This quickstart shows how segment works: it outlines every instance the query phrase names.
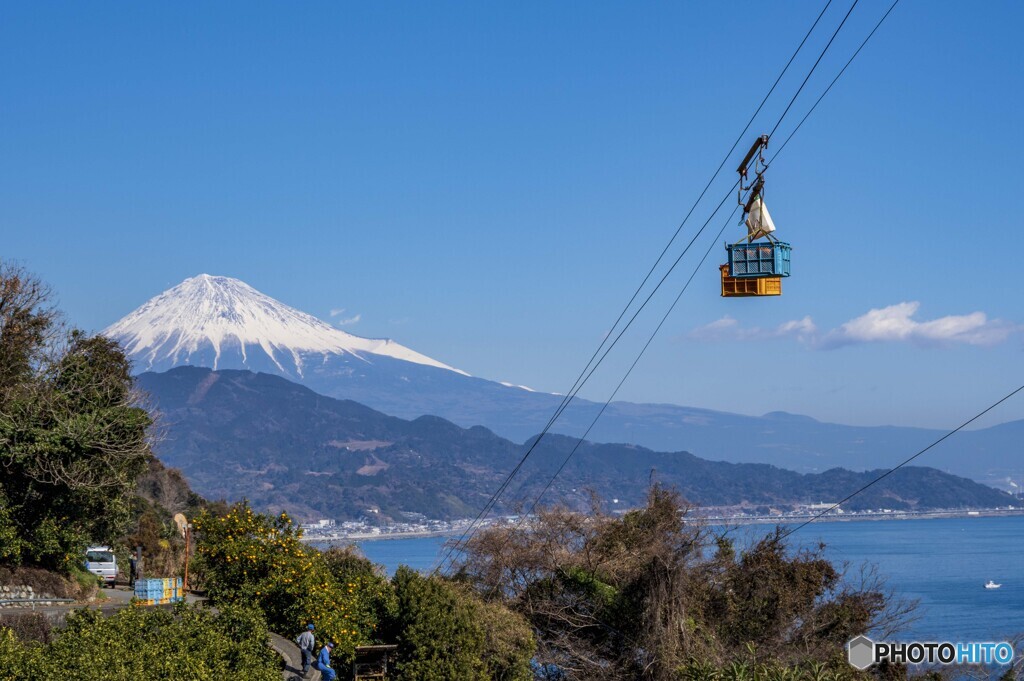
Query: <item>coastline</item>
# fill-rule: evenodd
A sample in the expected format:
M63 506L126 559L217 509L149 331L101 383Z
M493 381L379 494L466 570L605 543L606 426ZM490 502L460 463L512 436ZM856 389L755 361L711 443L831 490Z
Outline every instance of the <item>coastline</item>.
M793 522L805 522L811 520L815 522L865 522L899 520L924 520L948 518L1011 517L1024 516L1024 508L1006 509L942 510L914 512L910 511L883 513L855 513L837 514L831 513L819 516L813 513L797 514L788 514L784 516L700 516L702 520L718 524L723 523L740 525L757 524L789 524Z
M827 514L819 517L811 513L776 516L720 515L695 515L700 521L718 525L743 525L774 524L785 525L812 521L816 523L863 522L902 520L924 520L958 518L1004 517L1024 516L1024 508L1010 509L942 510L912 512ZM447 537L458 535L465 530L464 526L442 530L418 530L377 533L354 532L324 536L303 536L300 541L312 544L331 544L368 541Z
M327 544L341 542L351 542L377 540L381 541L417 538L432 538L459 535L462 529L450 529L452 530L395 532L382 534L362 533L348 533L341 535L334 535L327 537L310 537L304 536L299 540L306 543L323 543Z

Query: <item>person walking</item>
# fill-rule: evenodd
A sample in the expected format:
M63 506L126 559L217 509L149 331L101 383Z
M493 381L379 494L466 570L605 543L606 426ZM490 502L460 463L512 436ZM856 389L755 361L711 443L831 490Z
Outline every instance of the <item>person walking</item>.
M311 666L314 656L315 637L313 633L315 629L314 623L309 623L306 629L297 637L296 642L299 646L302 657L302 675L305 676L308 672Z
M131 554L129 562L130 566L129 575L129 588L134 588L138 575L138 566L136 557Z
M329 642L321 649L317 662L316 668L322 672L324 681L335 681L337 678L337 674L330 665L330 652L336 644Z

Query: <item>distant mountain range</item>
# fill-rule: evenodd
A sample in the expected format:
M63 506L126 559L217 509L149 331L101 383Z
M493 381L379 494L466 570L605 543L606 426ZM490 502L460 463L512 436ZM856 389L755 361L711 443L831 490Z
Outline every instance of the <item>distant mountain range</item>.
M410 419L426 415L437 415L465 428L480 425L517 442L540 432L562 397L478 378L387 339L367 339L345 333L314 317L276 301L235 278L198 275L157 296L103 332L124 345L140 371L162 371L179 365L263 371L290 379L326 396L353 400L393 416ZM942 431L889 426L863 427L822 423L810 418L778 412L758 417L673 405L617 402L610 405L588 437L593 441L633 443L661 451L690 451L702 457L737 462L769 463L801 472L818 472L839 466L859 470L891 466L936 440ZM1006 486L1010 477L1023 485L1024 465L1020 443L1024 441L1024 420L984 430L960 433L927 453L922 463L991 484ZM554 432L576 436L586 430L601 405L577 399L555 424Z
M352 401L332 399L276 376L242 371L180 368L162 373L143 373L138 380L159 411L162 436L156 450L163 461L182 470L196 491L209 498L248 498L259 508L286 509L301 517L356 517L371 507L394 517L405 511L441 518L474 516L523 454L525 445L507 440L480 426L466 429L438 417L426 416L411 421L389 416ZM676 487L691 501L704 505L736 505L760 507L835 501L868 482L876 473L835 469L819 474L801 474L764 464L736 464L703 460L686 452L658 452L632 445L583 443L544 499L584 507L591 489L624 508L641 503L652 478ZM1013 503L1010 495L931 468L907 467L850 501L847 510L874 508L909 509L998 506ZM509 511L519 502L532 500L574 447L576 439L550 435L543 440L496 510Z

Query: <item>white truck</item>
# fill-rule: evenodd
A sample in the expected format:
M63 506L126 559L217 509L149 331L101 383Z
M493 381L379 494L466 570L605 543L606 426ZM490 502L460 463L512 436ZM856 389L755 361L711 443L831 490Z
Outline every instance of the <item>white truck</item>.
M104 586L114 587L118 569L116 556L109 546L92 546L87 548L85 556L86 562L86 569L99 577L102 581Z

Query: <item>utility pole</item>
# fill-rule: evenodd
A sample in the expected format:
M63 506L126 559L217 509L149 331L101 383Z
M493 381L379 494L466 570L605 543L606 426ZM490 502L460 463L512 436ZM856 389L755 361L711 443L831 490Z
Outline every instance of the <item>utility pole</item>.
M191 523L187 523L185 526L185 559L183 585L183 595L188 593L188 584L189 559L190 545L190 539L192 527L193 527Z

